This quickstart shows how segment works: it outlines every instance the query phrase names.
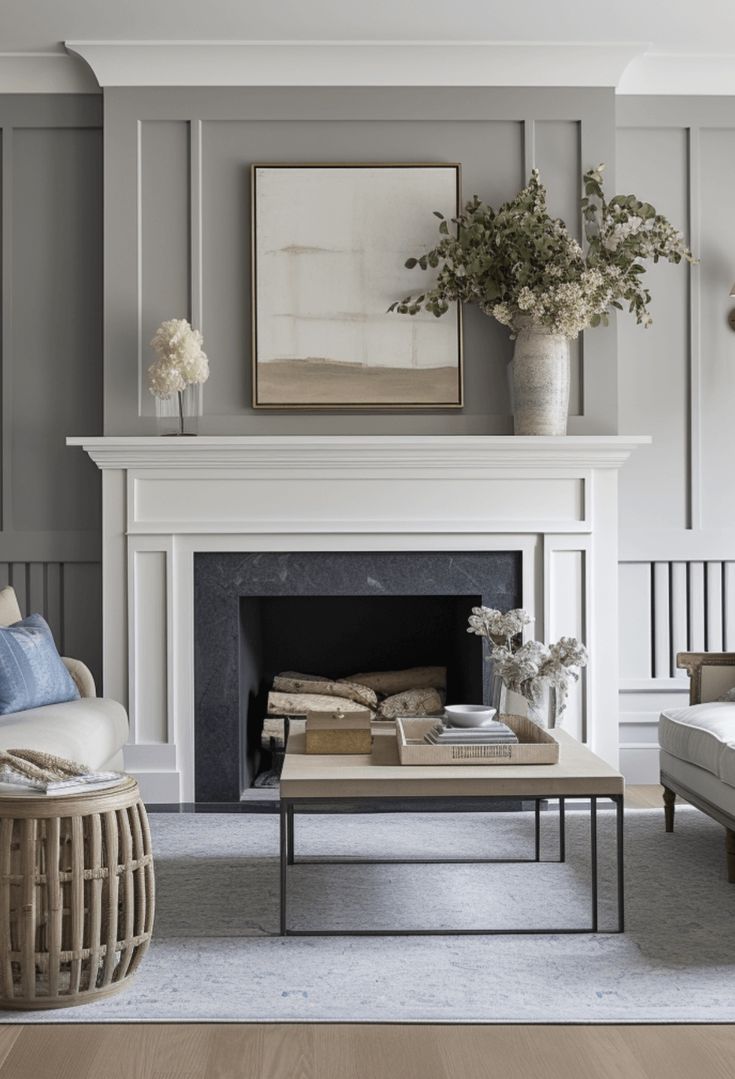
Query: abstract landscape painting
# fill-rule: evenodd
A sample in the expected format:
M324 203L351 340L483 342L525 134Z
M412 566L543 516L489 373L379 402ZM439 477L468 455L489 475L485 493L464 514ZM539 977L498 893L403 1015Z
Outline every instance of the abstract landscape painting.
M253 367L253 405L262 408L445 408L462 406L461 316L455 309L440 320L425 312L411 318L387 312L392 301L426 287L433 279L432 271L406 270L406 258L419 254L436 242L435 209L451 219L459 209L459 165L424 164L414 165L255 165L252 170Z

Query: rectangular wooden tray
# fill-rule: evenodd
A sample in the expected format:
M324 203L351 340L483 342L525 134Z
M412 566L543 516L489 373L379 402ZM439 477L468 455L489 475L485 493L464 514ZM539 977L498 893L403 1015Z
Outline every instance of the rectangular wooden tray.
M424 734L437 724L437 720L428 718L396 718L396 734L400 761L402 765L462 765L470 766L491 765L522 765L557 764L559 759L559 744L552 734L525 717L514 715L503 715L498 717L509 726L519 738L519 744L479 745L434 745L423 742Z

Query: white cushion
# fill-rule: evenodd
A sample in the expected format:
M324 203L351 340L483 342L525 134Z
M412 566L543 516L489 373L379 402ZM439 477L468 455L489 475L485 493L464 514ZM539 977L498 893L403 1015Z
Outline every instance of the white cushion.
M706 770L728 785L735 786L735 703L714 701L661 712L659 722L659 745L672 756L695 765Z
M15 749L33 749L64 757L94 769L102 767L118 754L128 737L128 721L125 709L118 702L104 698L82 698L75 700L0 716L0 750Z
M22 615L18 603L15 591L10 585L0 590L0 626L5 627L9 626L22 619Z

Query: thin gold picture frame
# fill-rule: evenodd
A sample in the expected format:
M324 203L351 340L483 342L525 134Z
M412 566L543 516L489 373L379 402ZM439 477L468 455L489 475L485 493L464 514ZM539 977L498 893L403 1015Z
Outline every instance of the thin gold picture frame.
M257 301L258 278L257 261L257 174L259 169L284 169L300 170L312 168L325 169L421 169L434 168L455 171L456 214L460 214L462 205L461 182L461 164L457 162L435 162L287 162L258 162L250 165L250 207L251 229L250 245L251 279L250 299L251 311L251 381L252 407L257 410L314 412L331 411L393 412L414 411L449 411L464 408L464 353L462 304L457 303L457 401L439 402L417 402L377 403L365 402L343 403L295 403L261 402L258 398L258 324ZM427 213L431 214L435 207L427 207Z

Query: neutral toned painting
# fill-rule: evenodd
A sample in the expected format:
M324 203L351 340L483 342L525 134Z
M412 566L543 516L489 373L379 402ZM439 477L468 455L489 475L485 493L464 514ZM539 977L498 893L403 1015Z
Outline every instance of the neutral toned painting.
M297 166L253 165L253 404L260 408L444 408L462 405L461 328L459 310L450 311L442 320L424 312L412 317L387 313L387 307L395 300L425 287L433 279L431 271L407 271L404 262L437 242L435 209L452 218L459 209L459 165L375 165Z

